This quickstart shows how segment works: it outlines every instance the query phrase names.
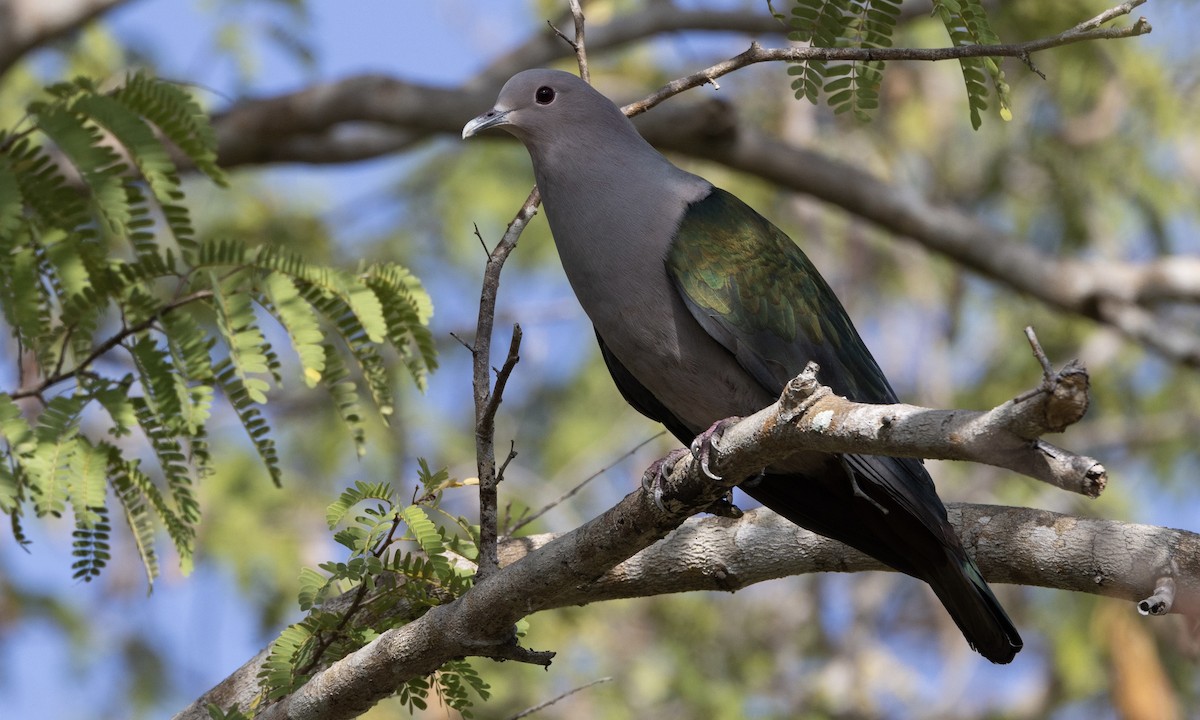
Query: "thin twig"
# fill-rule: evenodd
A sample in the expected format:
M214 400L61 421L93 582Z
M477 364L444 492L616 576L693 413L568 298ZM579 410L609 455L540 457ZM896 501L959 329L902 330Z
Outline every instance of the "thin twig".
M477 224L478 223L473 223L474 233L475 237L478 239L481 246L484 252L485 256L490 256L490 252L482 235Z
M494 429L494 421L496 413L502 400L502 396L508 380L515 366L519 360L519 350L523 334L519 324L514 323L508 354L502 367L496 371L496 379L491 396L485 406L481 421L488 430Z
M584 26L585 20L579 0L568 0L575 28L575 38L572 44L580 72L581 79L590 84L590 75L586 51Z
M1033 353L1043 372L1043 380L1040 386L1024 392L1012 399L1014 403L1020 403L1047 392L1052 392L1056 383L1059 374L1054 371L1053 366L1041 345L1032 326L1025 326L1024 333Z
M466 341L455 332L449 332L450 337L454 339L469 351L474 352L474 348L472 344Z
M609 464L601 468L549 503L531 515L524 518L514 525L507 533L511 535L521 528L539 518L549 511L571 498L583 489L588 483L607 472L621 462L630 457L643 447L666 434L666 430L662 430L639 443Z
M1045 378L1048 380L1055 375L1052 365L1040 343L1032 326L1025 326L1024 333L1031 347L1032 351L1042 368Z
M353 618L361 608L368 592L375 584L362 581L356 590L355 595L350 605L343 614L336 627L320 636L308 662L296 670L298 675L308 674L321 663L324 654L332 645L349 625ZM402 521L398 514L393 520L389 533L370 551L375 558L381 558L388 547L394 542L395 535Z
M613 677L603 677L567 691L549 700L529 708L509 717L508 720L519 720L542 710L566 698L573 694L596 685L612 681Z
M513 460L519 455L515 449L515 440L510 440L510 449L505 459L498 468L497 475L497 484L503 481L505 472L512 460ZM506 507L506 515L508 511L508 507Z
M535 186L520 208L501 239L490 253L484 272L475 341L471 349L473 360L473 388L476 422L475 426L477 470L480 486L480 542L477 579L481 580L497 570L498 507L497 482L494 441L494 417L507 376L497 379L494 397L491 384L490 346L501 270L508 256L515 247L522 231L535 214L540 203L540 194ZM510 360L519 346L520 327L514 326L514 343L510 349Z
M214 292L210 290L201 290L174 300L166 304L152 315L139 323L126 327L100 344L71 370L64 372L57 372L44 380L36 387L17 390L9 395L13 399L34 396L39 396L54 385L74 377L79 374L100 357L119 345L127 338L150 328L162 317L173 310L195 301L212 297Z
M556 26L555 26L551 20L547 19L546 24L555 34L558 37L574 49L575 47L574 41L565 33Z
M1091 31L1105 24L1118 17L1131 13L1134 8L1144 4L1147 0L1132 0L1109 9L1089 20L1079 24L1070 30L1063 33L1065 35L1070 33Z
M590 75L584 38L584 17L579 0L569 0L570 8L575 30L574 40L569 37L549 20L546 21L551 30L571 48L575 54L580 73L581 79L590 84Z
M1153 29L1145 18L1138 18L1133 25L1121 28L1099 28L1100 25L1127 14L1147 0L1131 0L1057 35L1025 42L989 45L968 45L938 48L840 48L806 47L764 48L755 41L745 52L692 74L672 81L644 99L625 105L622 109L627 116L633 117L682 92L706 84L715 84L716 78L755 63L778 61L803 62L813 60L832 61L938 61L976 57L1010 57L1025 59L1035 52L1085 41L1127 38L1147 34Z

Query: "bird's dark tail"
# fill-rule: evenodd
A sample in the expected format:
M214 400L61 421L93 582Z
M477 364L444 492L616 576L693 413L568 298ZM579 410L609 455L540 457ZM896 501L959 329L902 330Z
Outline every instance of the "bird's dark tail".
M1024 645L1018 632L973 562L964 556L948 549L946 562L928 570L926 579L972 648L993 663L1004 664L1011 662Z
M972 560L965 553L952 527L948 524L942 504L933 491L931 479L925 489L916 473L924 473L919 464L903 460L871 457L863 460L879 463L896 463L896 470L914 473L907 483L885 486L880 482L870 483L872 477L890 477L882 473L858 475L858 488L874 493L869 500L854 495L855 484L840 478L834 470L809 477L768 475L742 490L798 525L856 548L905 573L929 583L973 649L994 663L1010 663L1024 643ZM897 501L902 491L911 491L906 503ZM860 464L865 474L873 466ZM915 494L927 489L928 497Z

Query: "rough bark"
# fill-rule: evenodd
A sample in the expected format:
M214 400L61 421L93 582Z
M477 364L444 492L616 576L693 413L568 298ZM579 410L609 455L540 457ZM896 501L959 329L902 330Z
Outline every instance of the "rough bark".
M516 620L541 610L617 598L705 589L734 590L762 580L807 572L882 569L878 562L842 545L800 529L766 510L748 512L739 520L687 517L711 505L733 482L707 479L692 456L683 456L668 473L661 508L640 489L593 520L566 534L507 539L501 546L502 567L458 599L433 610L330 666L297 692L266 709L263 718L350 718L389 694L405 679L426 673L451 658L467 655L548 662L548 657L516 647L509 629ZM727 428L710 467L727 478L744 478L798 447L957 458L1025 467L1013 457L1040 457L1049 446L1037 437L1075 422L1087 406L1086 384L1070 379L1083 371L1070 366L1032 391L987 412L941 411L904 405L876 406L848 403L815 382L813 368L793 381L776 404ZM953 505L949 516L989 580L1060 588L1120 597L1135 603L1160 596L1164 577L1173 582L1170 612L1200 613L1200 536L1189 532L1114 521L1083 518L1034 509L978 505ZM203 718L206 703L241 704L254 698L256 666L253 660L176 717ZM1065 475L1076 480L1056 483L1093 495L1103 486L1104 472L1094 461L1057 450ZM1007 437L1023 438L1010 446Z

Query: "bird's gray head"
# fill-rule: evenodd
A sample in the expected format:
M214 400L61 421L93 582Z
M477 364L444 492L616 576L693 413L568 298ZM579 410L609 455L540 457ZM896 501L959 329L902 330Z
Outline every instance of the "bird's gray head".
M655 222L675 223L686 204L711 192L711 184L679 169L646 142L615 104L580 78L565 72L537 68L516 74L503 87L493 108L467 123L462 133L464 139L490 128L502 128L518 138L529 151L536 180L560 253L586 252L604 236L610 245L617 234L632 242ZM603 223L604 219L622 217L625 225L619 229ZM668 239L673 229L661 233Z
M528 146L543 146L556 140L577 141L580 129L602 127L624 132L628 123L621 111L608 99L578 77L566 72L547 69L534 69L517 73L504 85L493 108L467 123L462 132L464 140L488 128L499 127L515 136Z

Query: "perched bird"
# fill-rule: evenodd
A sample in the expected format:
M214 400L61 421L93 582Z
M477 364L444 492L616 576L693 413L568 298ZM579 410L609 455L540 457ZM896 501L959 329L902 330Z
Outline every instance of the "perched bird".
M854 401L885 404L898 399L835 295L799 247L771 223L734 196L675 166L643 139L616 105L579 78L561 71L538 69L515 74L504 86L493 109L466 123L463 139L495 126L505 129L527 146L547 217L566 276L595 329L604 360L621 394L637 411L665 425L685 445L723 418L752 414L775 401L786 383L813 360L820 365L819 378L836 392ZM931 479L919 460L865 455L839 455L803 451L769 467L761 478L743 488L749 495L800 526L845 543L930 584L971 646L992 662L1009 663L1023 645L1019 635L957 537Z

